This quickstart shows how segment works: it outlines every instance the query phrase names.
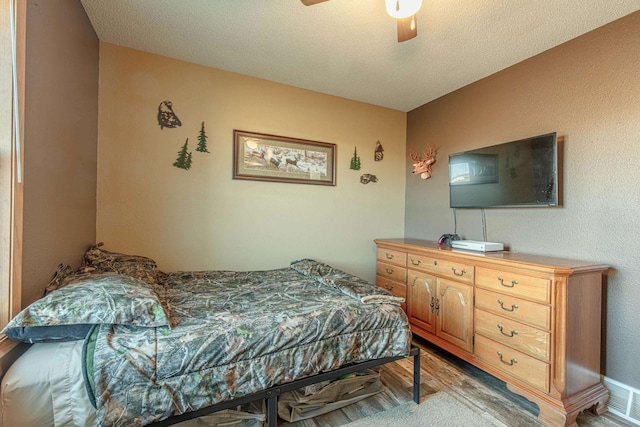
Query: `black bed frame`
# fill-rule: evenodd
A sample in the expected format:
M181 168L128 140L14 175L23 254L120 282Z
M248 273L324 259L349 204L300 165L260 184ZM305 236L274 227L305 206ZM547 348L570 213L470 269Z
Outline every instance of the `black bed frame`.
M178 415L149 425L155 427L167 426L216 412L225 409L229 409L252 402L262 400L266 400L266 417L268 427L277 427L277 401L280 394L324 381L336 379L345 375L355 372L371 368L402 359L402 356L371 360L341 367L332 371L322 373L276 386L248 395L228 401L223 402L191 412ZM413 401L419 404L420 392L420 349L412 345L408 356L413 358Z

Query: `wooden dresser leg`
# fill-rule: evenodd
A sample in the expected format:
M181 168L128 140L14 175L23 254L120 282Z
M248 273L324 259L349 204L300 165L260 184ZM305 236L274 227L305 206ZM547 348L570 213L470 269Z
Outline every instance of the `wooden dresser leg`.
M589 389L563 402L558 402L560 406L554 405L544 400L535 397L514 385L507 383L507 388L511 391L522 396L538 405L540 412L538 418L544 424L555 427L559 426L572 427L577 427L576 421L578 414L584 410L589 410L598 415L602 414L607 411L607 404L609 397L608 390L600 383L595 385Z
M603 396L590 408L589 409L593 414L597 415L601 415L608 411L608 406L609 394L607 394Z
M577 426L575 419L576 419L577 415L571 420L567 413L559 408L551 405L543 400L537 398L526 392L520 388L510 383L506 383L507 388L511 391L529 400L537 405L539 409L538 419L546 425L551 426L558 427L560 426L573 427Z
M554 407L542 402L534 402L537 403L540 411L538 418L541 422L549 426L554 426L577 427L576 420L578 413L571 415L564 412Z

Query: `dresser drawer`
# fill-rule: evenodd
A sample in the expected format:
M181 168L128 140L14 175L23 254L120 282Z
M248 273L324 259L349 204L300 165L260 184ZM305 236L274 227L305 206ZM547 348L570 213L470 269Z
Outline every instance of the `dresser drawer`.
M461 282L471 284L473 281L474 267L470 265L457 262L453 262L435 258L414 254L408 254L407 267L413 269L424 271L444 277L451 278Z
M550 358L550 333L526 325L485 311L476 309L475 312L475 333L483 335L494 340L538 359L549 362Z
M377 262L377 275L384 278L403 283L406 283L406 269L398 266L381 262Z
M406 265L407 253L384 248L377 248L377 260L388 264L392 264L397 265L403 267Z
M511 348L491 340L478 334L475 339L474 353L477 357L493 367L521 380L526 383L536 388L548 393L550 388L550 365Z
M550 330L550 306L541 304L502 294L478 288L475 294L475 307L500 315L507 318L523 322L542 329Z
M396 296L401 297L406 299L406 284L394 281L382 276L377 275L376 280L376 285L392 293Z
M476 286L518 297L548 303L550 302L550 297L551 281L547 279L538 278L516 273L512 273L503 271L484 268L478 268L476 272Z

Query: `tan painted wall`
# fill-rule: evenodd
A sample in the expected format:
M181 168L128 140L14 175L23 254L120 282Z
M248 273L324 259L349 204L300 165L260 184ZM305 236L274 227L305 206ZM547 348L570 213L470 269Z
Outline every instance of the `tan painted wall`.
M40 297L47 283L61 261L77 267L86 248L95 242L96 194L96 165L98 105L98 76L99 42L79 0L59 0L37 1L29 0L27 9L24 157L24 194L22 302L23 307Z
M287 266L293 260L304 257L315 258L372 280L375 276L375 249L372 239L383 236L398 236L403 233L405 175L406 113L373 106L103 43L100 52L100 102L98 150L98 194L97 237L108 249L143 254L156 258L162 270L193 269L263 269ZM337 187L232 180L233 129L337 143ZM173 129L159 129L156 118L158 104L169 99L183 126ZM193 155L192 168L188 171L171 166L187 137ZM210 154L194 152L201 121L205 122ZM362 171L349 170L350 159L356 145L363 164ZM378 139L385 148L385 161L373 162L373 150ZM362 172L378 175L379 183L364 185L358 182Z
M636 237L640 229L640 167L640 12L624 18L420 107L408 114L408 150L417 151L428 143L438 146L438 160L433 169L433 179L423 183L407 171L406 236L433 239L446 232L453 232L453 214L449 206L448 183L448 154L554 131L566 138L564 146L564 204L562 208L486 209L487 240L503 242L515 251L546 254L606 263L614 267L608 278L606 329L606 375L640 389L640 371L637 366L640 343L639 329L640 321L640 240ZM481 212L475 210L458 210L458 232L463 238L482 240Z

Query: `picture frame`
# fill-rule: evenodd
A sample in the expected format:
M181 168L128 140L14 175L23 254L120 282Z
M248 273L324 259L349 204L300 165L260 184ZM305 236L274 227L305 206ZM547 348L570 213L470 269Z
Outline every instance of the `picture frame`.
M239 130L234 130L234 156L233 179L335 186L336 182L336 144Z

